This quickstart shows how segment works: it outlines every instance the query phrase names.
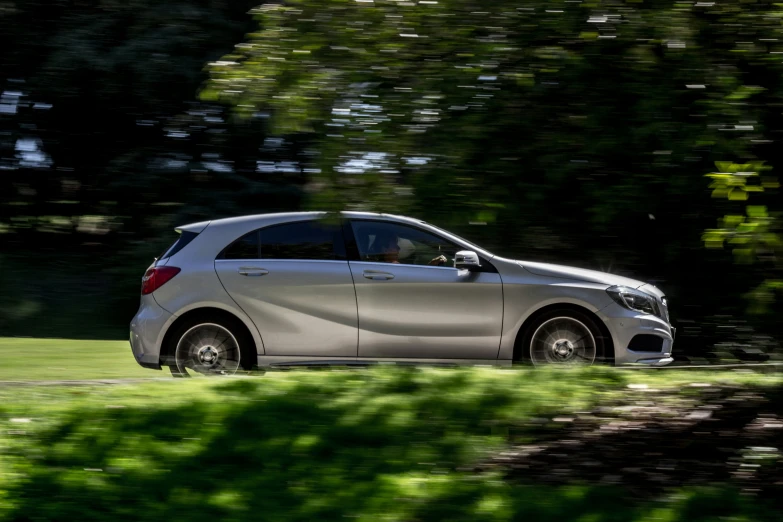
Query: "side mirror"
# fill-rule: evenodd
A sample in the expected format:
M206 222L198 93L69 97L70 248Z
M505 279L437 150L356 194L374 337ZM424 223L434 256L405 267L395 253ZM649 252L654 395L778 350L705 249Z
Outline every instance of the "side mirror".
M470 251L464 250L456 253L455 258L454 264L455 268L460 269L474 270L481 267L480 261L478 255L474 251Z

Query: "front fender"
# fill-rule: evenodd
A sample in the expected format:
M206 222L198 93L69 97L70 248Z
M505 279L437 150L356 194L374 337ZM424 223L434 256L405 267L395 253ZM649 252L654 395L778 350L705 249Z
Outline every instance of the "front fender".
M605 291L607 286L603 284L574 282L564 283L559 279L551 282L523 283L507 283L504 278L504 312L503 331L497 359L504 359L509 360L513 358L514 345L521 328L527 319L543 308L559 304L578 306L595 313L613 302Z

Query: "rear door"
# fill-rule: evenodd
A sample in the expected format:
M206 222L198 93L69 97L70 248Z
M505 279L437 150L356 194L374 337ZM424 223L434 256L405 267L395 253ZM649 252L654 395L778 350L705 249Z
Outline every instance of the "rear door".
M235 241L224 250L214 264L217 274L229 294L257 325L262 337L266 355L279 356L303 356L345 358L357 356L358 323L356 299L352 277L345 253L345 246L341 227L314 220L309 220L269 226L249 233Z

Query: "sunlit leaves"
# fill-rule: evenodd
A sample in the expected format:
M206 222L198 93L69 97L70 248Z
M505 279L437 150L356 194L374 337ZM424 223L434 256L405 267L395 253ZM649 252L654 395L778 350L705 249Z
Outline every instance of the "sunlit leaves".
M706 230L701 239L707 248L723 248L725 244L730 246L735 260L738 264L751 264L761 261L772 262L772 272L780 271L778 260L781 253L781 238L779 234L780 221L777 216L770 214L766 205L746 205L744 215L728 214L723 217L720 228ZM765 179L759 184L759 172L771 169L759 162L740 164L728 162L715 162L720 172L707 174L713 181L710 186L713 197L728 199L730 201L747 201L751 193L763 193L766 188L777 188L778 184L776 180L769 178ZM765 309L765 304L773 300L777 286L767 281L748 294L752 301L751 311L759 312Z
M706 174L714 181L708 186L713 189L712 196L716 198L727 198L734 201L747 201L749 192L763 192L764 187L758 183L759 172L771 169L771 168L760 163L736 164L728 162L715 162L720 172Z

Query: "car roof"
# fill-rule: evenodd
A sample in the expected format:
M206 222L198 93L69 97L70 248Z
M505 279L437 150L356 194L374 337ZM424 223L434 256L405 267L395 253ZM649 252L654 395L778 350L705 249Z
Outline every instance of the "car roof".
M330 213L323 211L309 211L307 212L289 212L246 215L187 224L182 226L176 227L176 231L186 231L199 233L205 229L208 225L212 227L219 226L230 226L243 223L252 222L262 225L266 223L270 224L290 222L308 218L313 219L327 216ZM350 218L376 218L413 223L426 223L422 220L405 216L383 213L348 211L339 212L341 217Z

